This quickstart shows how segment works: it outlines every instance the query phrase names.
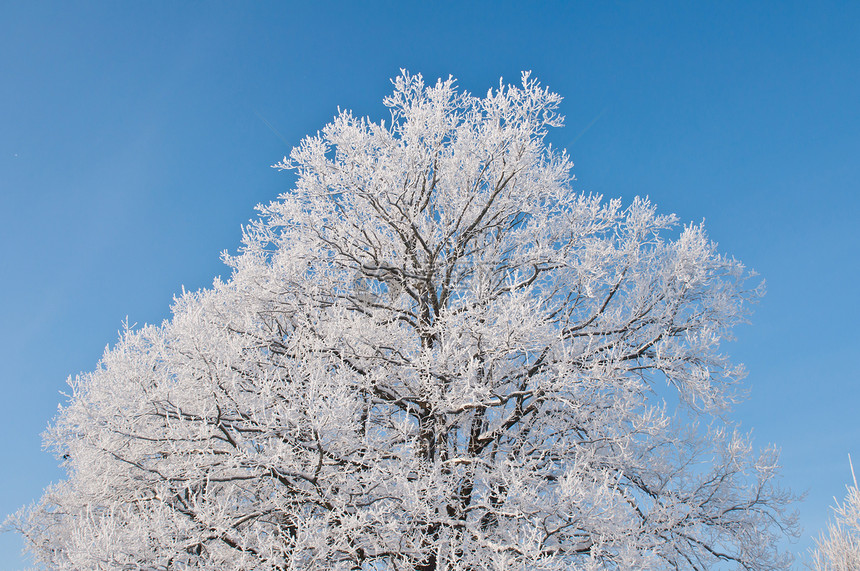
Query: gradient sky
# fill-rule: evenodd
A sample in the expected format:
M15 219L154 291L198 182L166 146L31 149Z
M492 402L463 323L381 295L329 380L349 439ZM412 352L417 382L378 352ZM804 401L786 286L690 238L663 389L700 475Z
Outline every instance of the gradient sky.
M848 454L860 465L858 344L860 260L860 3L738 2L432 2L255 3L235 2L45 2L5 0L0 7L0 505L0 518L37 499L46 485L63 477L53 456L41 450L41 434L63 399L67 376L94 369L106 345L114 343L123 320L140 324L166 319L174 292L210 286L214 276L229 274L218 253L238 248L242 224L254 217L253 207L290 188L292 177L269 168L305 135L317 131L343 107L378 120L388 115L380 102L401 67L431 80L453 74L463 88L478 94L527 70L563 97L567 126L550 134L553 144L569 149L575 164L575 189L630 200L648 194L663 212L676 212L684 222L705 220L711 238L766 279L769 292L726 350L748 368L749 397L733 414L761 447L773 443L782 449L783 484L809 496L798 506L805 535L792 549L804 552L825 524L834 495L842 499L849 479ZM23 567L18 537L0 534L0 570Z

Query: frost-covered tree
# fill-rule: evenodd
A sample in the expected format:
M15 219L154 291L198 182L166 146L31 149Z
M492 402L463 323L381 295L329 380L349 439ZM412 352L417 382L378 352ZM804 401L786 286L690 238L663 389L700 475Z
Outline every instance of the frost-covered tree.
M427 87L421 77L403 73L384 102L392 118L378 123L342 112L317 135L306 138L277 168L297 170L296 188L260 210L237 256L224 256L233 271L230 280L176 299L172 320L124 333L94 371L72 380L73 393L46 436L68 471L67 480L47 490L42 501L15 519L37 561L56 569L437 570L706 568L725 563L748 570L785 567L775 543L793 524L784 511L791 497L775 485L776 452L758 452L725 418L741 373L718 349L758 294L741 263L721 255L698 224L675 231L676 221L639 197L627 205L572 191L570 159L544 143L547 128L562 126L558 97L525 74L519 87L502 85L482 98L459 91L451 78Z
M834 509L834 520L828 524L826 533L816 540L816 548L812 553L814 569L818 571L857 571L860 567L860 492L852 464L851 469L853 480L853 486L848 486L847 495L843 503L836 502Z

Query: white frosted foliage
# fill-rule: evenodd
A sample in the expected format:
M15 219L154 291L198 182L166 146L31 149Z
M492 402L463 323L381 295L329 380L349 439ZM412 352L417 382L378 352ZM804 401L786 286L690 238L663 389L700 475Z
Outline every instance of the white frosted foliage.
M385 101L391 119L378 123L342 112L318 134L307 138L276 167L298 171L296 187L260 210L237 255L224 257L233 270L229 280L177 298L170 321L125 332L94 371L72 380L73 393L46 436L64 462L69 477L14 520L38 562L53 569L420 570L702 569L727 563L743 569L782 569L788 562L774 547L793 522L784 511L792 496L775 485L777 454L758 450L726 420L742 370L719 351L758 294L742 264L719 254L701 226L678 228L675 216L659 214L646 198L627 204L573 191L570 159L543 142L548 128L562 126L558 97L524 73L520 86L501 85L482 98L461 92L451 79L427 87L421 77L402 73Z
M833 520L828 524L826 533L822 534L816 541L816 548L812 553L812 560L814 568L818 571L855 571L860 568L860 492L852 464L853 485L848 487L846 496L842 503L835 502Z

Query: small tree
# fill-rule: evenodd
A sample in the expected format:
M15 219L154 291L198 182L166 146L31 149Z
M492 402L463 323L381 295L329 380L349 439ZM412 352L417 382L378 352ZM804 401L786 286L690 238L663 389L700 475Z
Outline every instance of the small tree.
M827 534L822 533L819 539L815 540L816 548L812 553L814 569L821 571L855 571L860 569L860 492L852 464L851 469L853 480L853 486L848 486L848 493L842 505L837 500L834 509L835 520L827 524Z
M296 188L260 210L261 218L245 230L241 254L225 259L233 269L231 280L176 299L171 321L126 332L93 372L74 379L72 398L47 435L70 475L15 521L38 561L58 569L319 569L412 570L705 568L724 561L746 569L775 569L787 564L774 545L792 523L783 512L791 496L775 487L776 452L754 453L749 441L722 419L741 371L717 350L757 293L744 285L749 275L738 261L718 255L701 226L687 226L674 241L667 237L677 218L658 214L646 198L628 205L572 192L569 157L543 144L547 128L560 126L559 97L524 74L521 87L501 85L481 99L458 91L452 79L426 87L421 77L403 73L385 101L392 120L378 123L342 112L316 136L309 137L276 167L298 171Z

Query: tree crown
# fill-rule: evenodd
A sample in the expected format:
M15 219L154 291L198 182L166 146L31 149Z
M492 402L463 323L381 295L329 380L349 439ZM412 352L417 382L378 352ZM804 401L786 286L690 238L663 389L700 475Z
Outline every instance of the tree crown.
M677 217L658 214L647 198L629 204L573 192L570 158L544 143L548 127L561 127L560 98L524 73L519 87L502 84L482 98L459 91L451 78L426 86L421 76L402 73L385 101L391 121L375 122L343 111L318 134L308 137L275 167L298 171L296 187L260 209L260 218L245 229L241 252L224 258L234 271L229 281L177 298L171 321L125 333L95 371L73 380L74 394L47 436L69 468L69 478L16 520L38 559L57 568L414 569L704 568L725 560L747 569L776 569L787 563L774 546L779 535L793 528L784 510L792 496L775 486L776 452L759 452L721 416L733 398L730 388L743 374L718 349L759 293L745 285L750 275L738 261L718 254L701 225L689 225L671 240Z

